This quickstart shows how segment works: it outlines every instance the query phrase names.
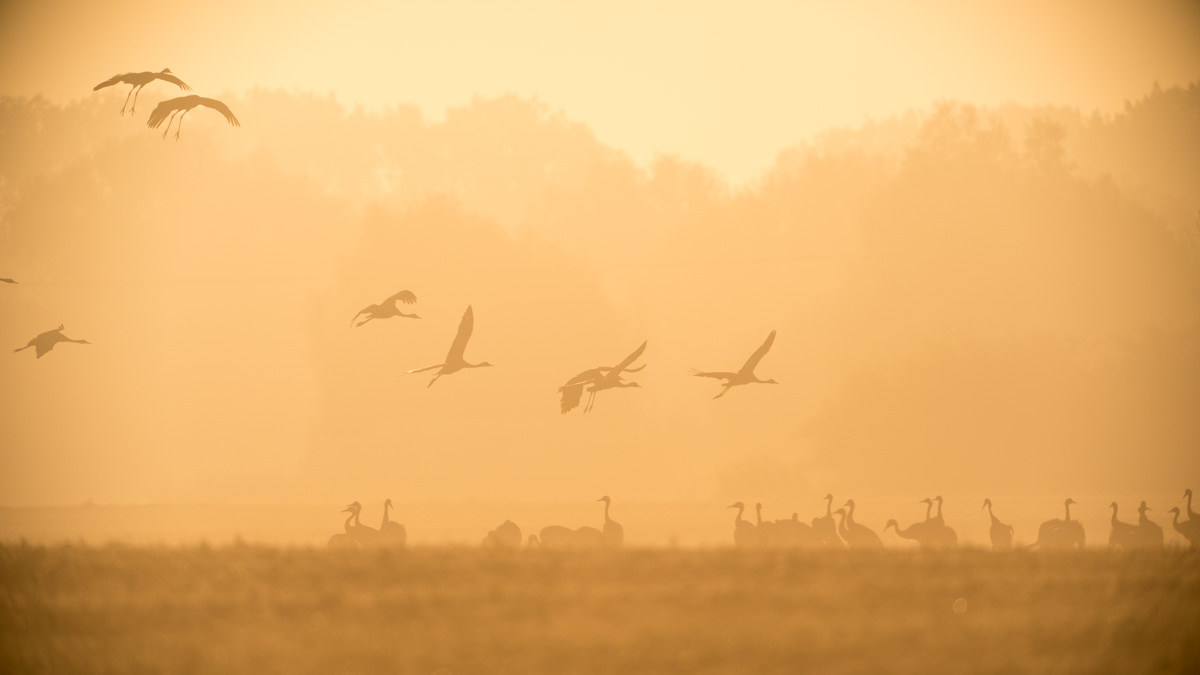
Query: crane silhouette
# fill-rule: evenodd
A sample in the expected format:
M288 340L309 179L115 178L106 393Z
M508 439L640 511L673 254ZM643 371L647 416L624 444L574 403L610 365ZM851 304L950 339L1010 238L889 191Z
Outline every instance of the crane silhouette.
M1110 504L1112 511L1112 515L1110 521L1111 527L1108 545L1109 549L1118 547L1127 548L1132 546L1131 539L1136 536L1138 526L1118 520L1118 505L1115 501Z
M344 525L344 532L331 535L326 545L330 549L355 549L360 547L353 535L351 523L355 516L353 508L348 507L341 511L349 514L346 519Z
M383 517L379 531L379 539L382 544L389 546L403 548L406 544L407 534L404 525L390 520L389 515L389 509L394 508L389 497L385 500Z
M831 508L833 500L832 493L825 495L824 499L827 503L826 515L819 517L814 517L811 522L812 529L827 546L841 548L844 544L837 531L837 526L832 514Z
M616 366L592 368L573 377L565 384L558 389L560 396L560 413L565 414L579 405L585 387L590 394L583 412L587 413L592 409L596 393L601 390L619 387L641 387L637 382L626 382L621 379L621 372L636 372L642 370L646 365L635 368L629 367L644 351L648 343L644 341L639 347Z
M839 533L851 548L866 549L877 549L882 548L882 543L878 535L871 529L854 521L855 502L851 498L843 505L849 509L844 511L844 517L839 528Z
M1187 539L1193 549L1200 547L1200 534L1195 526L1195 521L1185 521L1181 523L1179 519L1182 511L1177 507L1173 507L1167 511L1174 514L1172 523L1173 527L1176 531Z
M735 546L739 548L748 548L757 546L759 542L756 526L743 518L745 507L743 503L739 501L732 504L726 508L734 508L738 509L734 522L735 526L734 537Z
M989 533L993 548L993 550L1011 550L1014 531L1012 526L1003 523L993 514L991 498L986 498L982 508L987 508L991 522Z
M1164 535L1162 527L1148 518L1145 512L1151 510L1143 500L1138 508L1139 516L1139 521L1134 538L1138 546L1153 548L1162 548L1164 544Z
M360 503L356 501L347 506L353 513L353 523L349 532L358 544L365 547L379 543L379 531L366 525L362 525L360 521L360 516L362 507Z
M1085 543L1085 534L1082 525L1077 521L1071 521L1069 507L1073 504L1078 504L1071 498L1067 498L1064 503L1065 509L1065 519L1053 519L1045 522L1039 527L1038 540L1026 547L1028 548L1038 547L1043 550L1051 549L1066 550L1083 548Z
M1186 500L1186 510L1189 520L1188 522L1200 522L1197 520L1198 514L1193 511L1192 506L1192 490L1189 488L1185 490L1184 497Z
M609 511L611 501L610 497L606 495L596 501L605 503L604 517L605 519L602 532L604 540L604 544L609 547L620 547L623 543L623 527L618 523L610 518Z
M29 340L26 346L12 350L18 352L33 347L35 350L36 358L40 359L43 355L53 349L55 345L61 342L68 342L80 344L93 344L86 340L80 339L77 340L66 337L62 332L66 326L61 324L57 329L44 332Z
M442 376L454 373L465 368L492 367L494 365L487 362L483 362L476 364L466 362L464 358L465 349L473 331L473 311L472 306L468 306L460 322L456 336L443 363L410 370L403 374L411 374L431 370L436 368L440 369L426 387L429 387Z
M417 301L415 294L408 290L403 290L387 298L378 304L372 304L359 311L352 319L351 324L355 327L361 326L374 319L382 319L397 317L420 319L417 314L406 314L400 311L398 303L413 304ZM368 314L364 320L356 324L354 323L362 314Z
M693 369L692 374L697 377L704 377L725 380L722 391L715 396L714 400L723 397L732 387L752 383L778 384L774 379L760 380L753 372L759 362L771 348L777 332L773 330L759 348L752 354L738 372L704 372Z
M489 531L481 543L484 549L510 550L519 550L522 542L522 534L520 528L509 519L493 530ZM531 535L531 538L536 538L536 535Z
M164 141L174 118L181 112L175 137L178 141L180 135L182 120L187 113L199 105L211 108L221 113L231 125L241 127L240 123L226 104L215 99L193 95L189 95L160 102L151 113L146 125L151 128L158 128L166 120L167 124L163 134Z
M125 111L125 107L129 102L130 95L134 96L133 105L130 110L131 115L136 112L137 93L147 84L158 79L177 85L183 90L191 90L191 87L175 76L169 68L165 68L158 72L147 71L141 72L133 72L115 75L111 78L95 86L93 91L121 83L132 85L121 111L122 117Z

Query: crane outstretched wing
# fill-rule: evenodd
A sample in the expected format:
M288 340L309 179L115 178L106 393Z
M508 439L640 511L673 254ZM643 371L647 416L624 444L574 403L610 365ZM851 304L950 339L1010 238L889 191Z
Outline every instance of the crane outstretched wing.
M742 367L739 373L746 374L752 373L758 363L769 350L772 345L777 332L773 330L769 335L764 342L751 356Z
M355 321L362 315L365 313L369 313L378 307L372 304L361 310L352 318L351 325L353 326Z
M730 372L704 372L694 369L690 372L693 376L720 379L731 379L737 374Z
M200 103L221 113L231 125L241 127L240 123L227 105L220 101L211 98L199 97Z
M468 306L462 318L455 338L451 346L446 359L446 363L453 363L463 360L466 346L473 332L473 311L472 306Z
M175 84L184 90L190 91L191 87L186 84L179 78L169 73L156 73L156 78Z
M93 88L93 92L103 88L117 84L123 81L125 77L129 75L129 73L121 74L115 75L111 78L97 85Z
M559 391L561 392L560 403L560 414L564 414L575 408L579 405L583 391L583 384L561 387Z
M639 347L616 366L614 366L610 375L618 374L640 357L647 345L648 341L644 341Z
M414 304L417 300L417 299L414 293L408 290L403 290L391 296L385 300L383 304L386 304L398 301L407 304Z
M156 128L162 124L172 112L179 109L178 101L182 100L183 97L165 100L157 104L151 112L147 122L148 128Z

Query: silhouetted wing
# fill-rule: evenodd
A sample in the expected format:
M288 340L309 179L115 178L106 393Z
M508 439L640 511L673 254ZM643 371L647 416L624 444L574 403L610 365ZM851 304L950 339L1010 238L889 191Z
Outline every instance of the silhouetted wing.
M764 342L752 355L743 366L739 372L745 374L752 373L759 362L763 357L768 352L772 345L777 332L773 330Z
M191 90L191 87L189 86L180 79L172 74L164 73L156 73L156 78L175 84L184 90Z
M703 372L696 370L692 370L692 375L699 377L704 377L720 379L731 379L737 374L729 372Z
M114 85L124 81L124 78L129 75L129 73L116 75L111 78L97 85L92 90L96 91L102 88Z
M414 304L417 300L417 299L414 293L408 290L404 290L391 296L384 301L384 304L390 303L398 301L407 304Z
M580 388L584 385L591 383L603 378L603 370L610 370L606 368L596 368L584 371L568 380L569 381L557 390L563 392L569 388L575 387Z
M472 306L468 306L463 316L459 326L458 331L446 358L446 363L453 363L463 360L466 346L473 332L473 311Z
M635 368L627 368L623 369L623 372L638 372L644 369L646 366L644 363L643 365ZM613 370L613 367L601 367L597 369L603 372L607 372Z
M616 374L623 370L639 358L644 351L647 345L647 341L644 341L637 349L611 370L614 372L609 374Z
M582 383L574 386L565 386L558 389L561 393L560 402L560 414L564 414L577 407L580 402L584 387Z
M162 124L172 112L178 109L176 102L181 99L177 98L163 101L156 105L149 117L146 125L151 128L156 128Z
M378 306L373 304L361 310L352 318L351 325L353 326L355 321L362 315L365 313L369 313Z
M240 123L226 104L215 99L200 97L200 103L221 113L231 125L241 127Z

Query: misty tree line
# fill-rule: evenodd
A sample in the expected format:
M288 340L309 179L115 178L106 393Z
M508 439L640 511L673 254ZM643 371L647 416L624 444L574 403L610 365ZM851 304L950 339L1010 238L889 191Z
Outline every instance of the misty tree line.
M359 395L379 359L378 350L347 351L324 315L342 315L389 288L399 268L424 301L473 299L479 336L489 323L538 326L553 311L558 335L500 337L499 353L553 355L561 361L624 349L628 336L649 334L651 345L685 345L723 325L752 325L755 336L775 327L795 351L772 356L804 373L805 394L793 426L805 461L832 471L871 471L877 484L912 461L949 480L983 467L1015 489L1036 488L1065 475L1152 482L1171 463L1195 471L1200 430L1187 420L1200 403L1200 244L1200 124L1200 84L1146 93L1110 117L1051 107L983 109L946 101L926 111L837 130L785 151L758 180L736 189L707 167L666 155L643 167L542 103L508 96L449 110L444 121L427 121L410 105L371 114L316 95L263 90L225 98L244 122L238 134L197 122L193 137L170 147L111 116L111 100L99 96L64 105L28 98L0 98L0 272L70 291L73 284L318 283L292 308L316 366L320 401L317 438L348 438L367 445L397 442L384 401L366 404ZM251 331L270 294L258 292L221 315ZM853 459L876 448L882 428L894 451L867 469ZM578 369L538 363L531 374L556 383ZM1131 456L1133 447L1153 448L1164 461L1150 467ZM1131 459L1096 468L1088 459L1100 453ZM1037 460L1036 473L1012 457ZM635 318L655 317L647 330Z

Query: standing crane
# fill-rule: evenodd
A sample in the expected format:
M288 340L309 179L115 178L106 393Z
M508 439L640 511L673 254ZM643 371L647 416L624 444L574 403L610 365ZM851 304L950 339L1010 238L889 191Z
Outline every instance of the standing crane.
M57 344L61 342L69 342L81 344L93 344L86 340L80 339L72 339L63 335L64 325L60 324L60 326L56 329L44 332L29 340L26 346L12 350L18 352L32 347L35 348L36 358L40 359L43 355L52 349Z
M221 113L231 125L241 127L240 123L226 104L215 99L194 95L190 95L167 100L159 103L151 113L146 125L151 128L158 128L166 120L167 124L163 134L164 141L174 118L181 112L175 138L179 139L183 117L194 108L198 106L209 107Z
M175 76L169 68L165 68L158 72L147 71L143 72L119 74L95 86L93 91L121 83L132 85L121 111L123 117L125 110L125 105L128 105L130 95L134 96L133 105L130 110L131 115L136 112L136 105L137 95L143 87L156 79L160 79L178 86L183 90L188 91L192 88Z
M760 380L753 372L759 362L771 348L777 332L772 330L762 345L752 354L738 372L704 372L693 369L692 374L697 377L705 377L725 380L722 391L712 398L717 399L725 395L732 387L752 383L778 384L774 379Z
M605 503L604 516L605 520L602 531L605 546L610 547L620 547L623 543L623 527L618 523L610 518L609 513L609 509L611 502L610 497L606 495L596 501Z
M455 338L443 363L410 370L403 374L411 374L439 368L440 369L426 387L432 386L441 376L454 373L465 368L491 367L494 365L487 362L472 364L465 361L464 356L465 349L473 331L473 308L469 305L462 318Z
M1011 525L1005 524L994 515L990 498L986 498L982 508L988 508L991 524L989 533L993 548L993 550L1011 550L1014 530Z
M374 319L382 319L397 317L420 319L417 314L406 314L400 311L398 303L413 304L417 301L415 294L408 290L403 290L387 298L378 304L372 304L359 311L352 320L351 324L355 327L361 326ZM363 314L368 314L365 319L357 324L353 323Z
M644 341L639 347L616 366L595 368L583 372L568 380L568 382L558 389L560 395L560 412L564 414L578 406L585 387L589 393L588 401L584 408L584 414L592 409L596 393L601 390L619 387L641 387L637 382L626 382L621 379L621 372L638 372L646 366L632 368L628 367L641 356L648 344Z

